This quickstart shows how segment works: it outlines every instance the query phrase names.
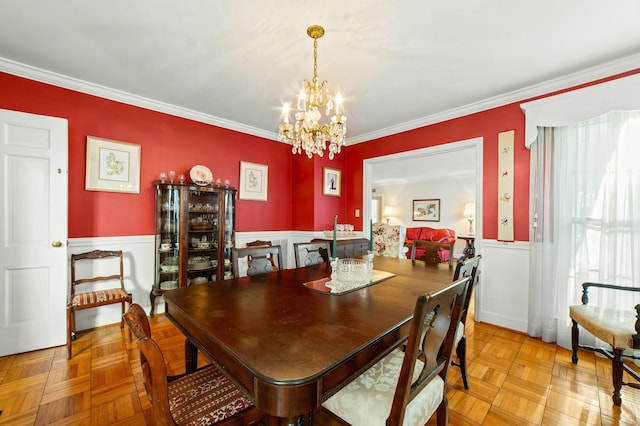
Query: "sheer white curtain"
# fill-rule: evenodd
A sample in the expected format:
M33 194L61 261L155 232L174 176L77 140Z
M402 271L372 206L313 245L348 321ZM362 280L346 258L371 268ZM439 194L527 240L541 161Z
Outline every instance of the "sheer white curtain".
M568 314L568 305L580 303L582 283L588 281L640 286L640 111L614 111L590 120L568 126L539 129L537 140L531 146L530 216L532 223L530 238L529 324L528 333L533 336L541 336L544 341L557 341L560 346L570 347L570 320ZM604 294L590 293L590 302L631 308L640 300L632 300L628 294L625 300L606 299Z

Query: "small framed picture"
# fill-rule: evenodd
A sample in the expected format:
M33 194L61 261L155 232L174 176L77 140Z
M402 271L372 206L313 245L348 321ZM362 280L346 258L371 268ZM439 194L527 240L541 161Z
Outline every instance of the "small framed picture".
M413 221L421 221L440 222L440 199L425 199L423 200L413 200Z
M245 200L267 201L268 173L268 165L259 164L241 161L240 166L240 179L239 198Z
M341 170L324 167L323 170L323 195L341 197Z
M87 136L86 159L86 173L85 190L131 193L140 193L140 159L141 145L116 141L91 136Z

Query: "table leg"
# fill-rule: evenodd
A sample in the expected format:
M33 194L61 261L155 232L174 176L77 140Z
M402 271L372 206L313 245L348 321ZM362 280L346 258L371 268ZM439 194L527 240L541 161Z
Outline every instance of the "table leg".
M279 426L312 426L312 413L307 414L292 418L279 418Z
M187 339L185 339L185 363L186 373L191 373L197 370L197 364L198 352L196 346Z
M467 243L465 248L464 251L466 258L471 258L475 256L475 253L474 240L469 239L466 243Z
M466 246L463 251L463 255L458 259L458 262L471 258L475 256L475 248L474 241L475 243L475 238L465 237L460 237L460 238L465 240L466 242Z

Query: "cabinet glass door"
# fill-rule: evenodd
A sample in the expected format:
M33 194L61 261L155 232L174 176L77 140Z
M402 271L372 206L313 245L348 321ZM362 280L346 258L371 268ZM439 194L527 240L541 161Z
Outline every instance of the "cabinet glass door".
M225 190L224 194L225 198L224 207L225 207L224 216L224 227L223 232L224 250L222 254L224 261L224 272L223 279L229 279L233 277L232 258L232 248L235 243L235 225L234 220L235 216L234 212L235 206L235 197L236 191L230 190Z
M188 249L187 272L187 285L201 284L217 280L218 254L219 197L219 192L210 190L200 189L196 187L190 187L188 203L188 230L187 245Z
M170 290L178 287L179 277L180 206L180 192L178 187L171 185L165 185L163 186L157 186L156 207L157 212L156 229L156 258L155 262L156 266L156 274L155 285L158 290Z

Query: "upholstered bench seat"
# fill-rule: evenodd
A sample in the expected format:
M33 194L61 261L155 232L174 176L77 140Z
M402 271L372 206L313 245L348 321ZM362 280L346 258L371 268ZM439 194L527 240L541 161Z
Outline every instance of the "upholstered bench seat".
M105 304L116 303L123 301L128 301L130 297L126 291L119 288L112 288L110 289L93 291L82 293L77 293L72 297L71 306L76 307L81 307L100 306Z
M323 406L353 426L384 426L386 420L390 413L396 386L405 353L400 350L396 349L329 399L323 403ZM444 383L441 377L437 375L415 399L408 404L403 425L423 425L427 423L440 404L444 390ZM418 359L415 366L413 374L413 381L415 381L425 364ZM352 392L357 389L357 394Z
M636 312L633 310L624 310L605 308L589 305L575 305L570 307L570 317L596 337L616 348L626 348L633 347L633 339L632 337L635 332L634 325L636 321Z

